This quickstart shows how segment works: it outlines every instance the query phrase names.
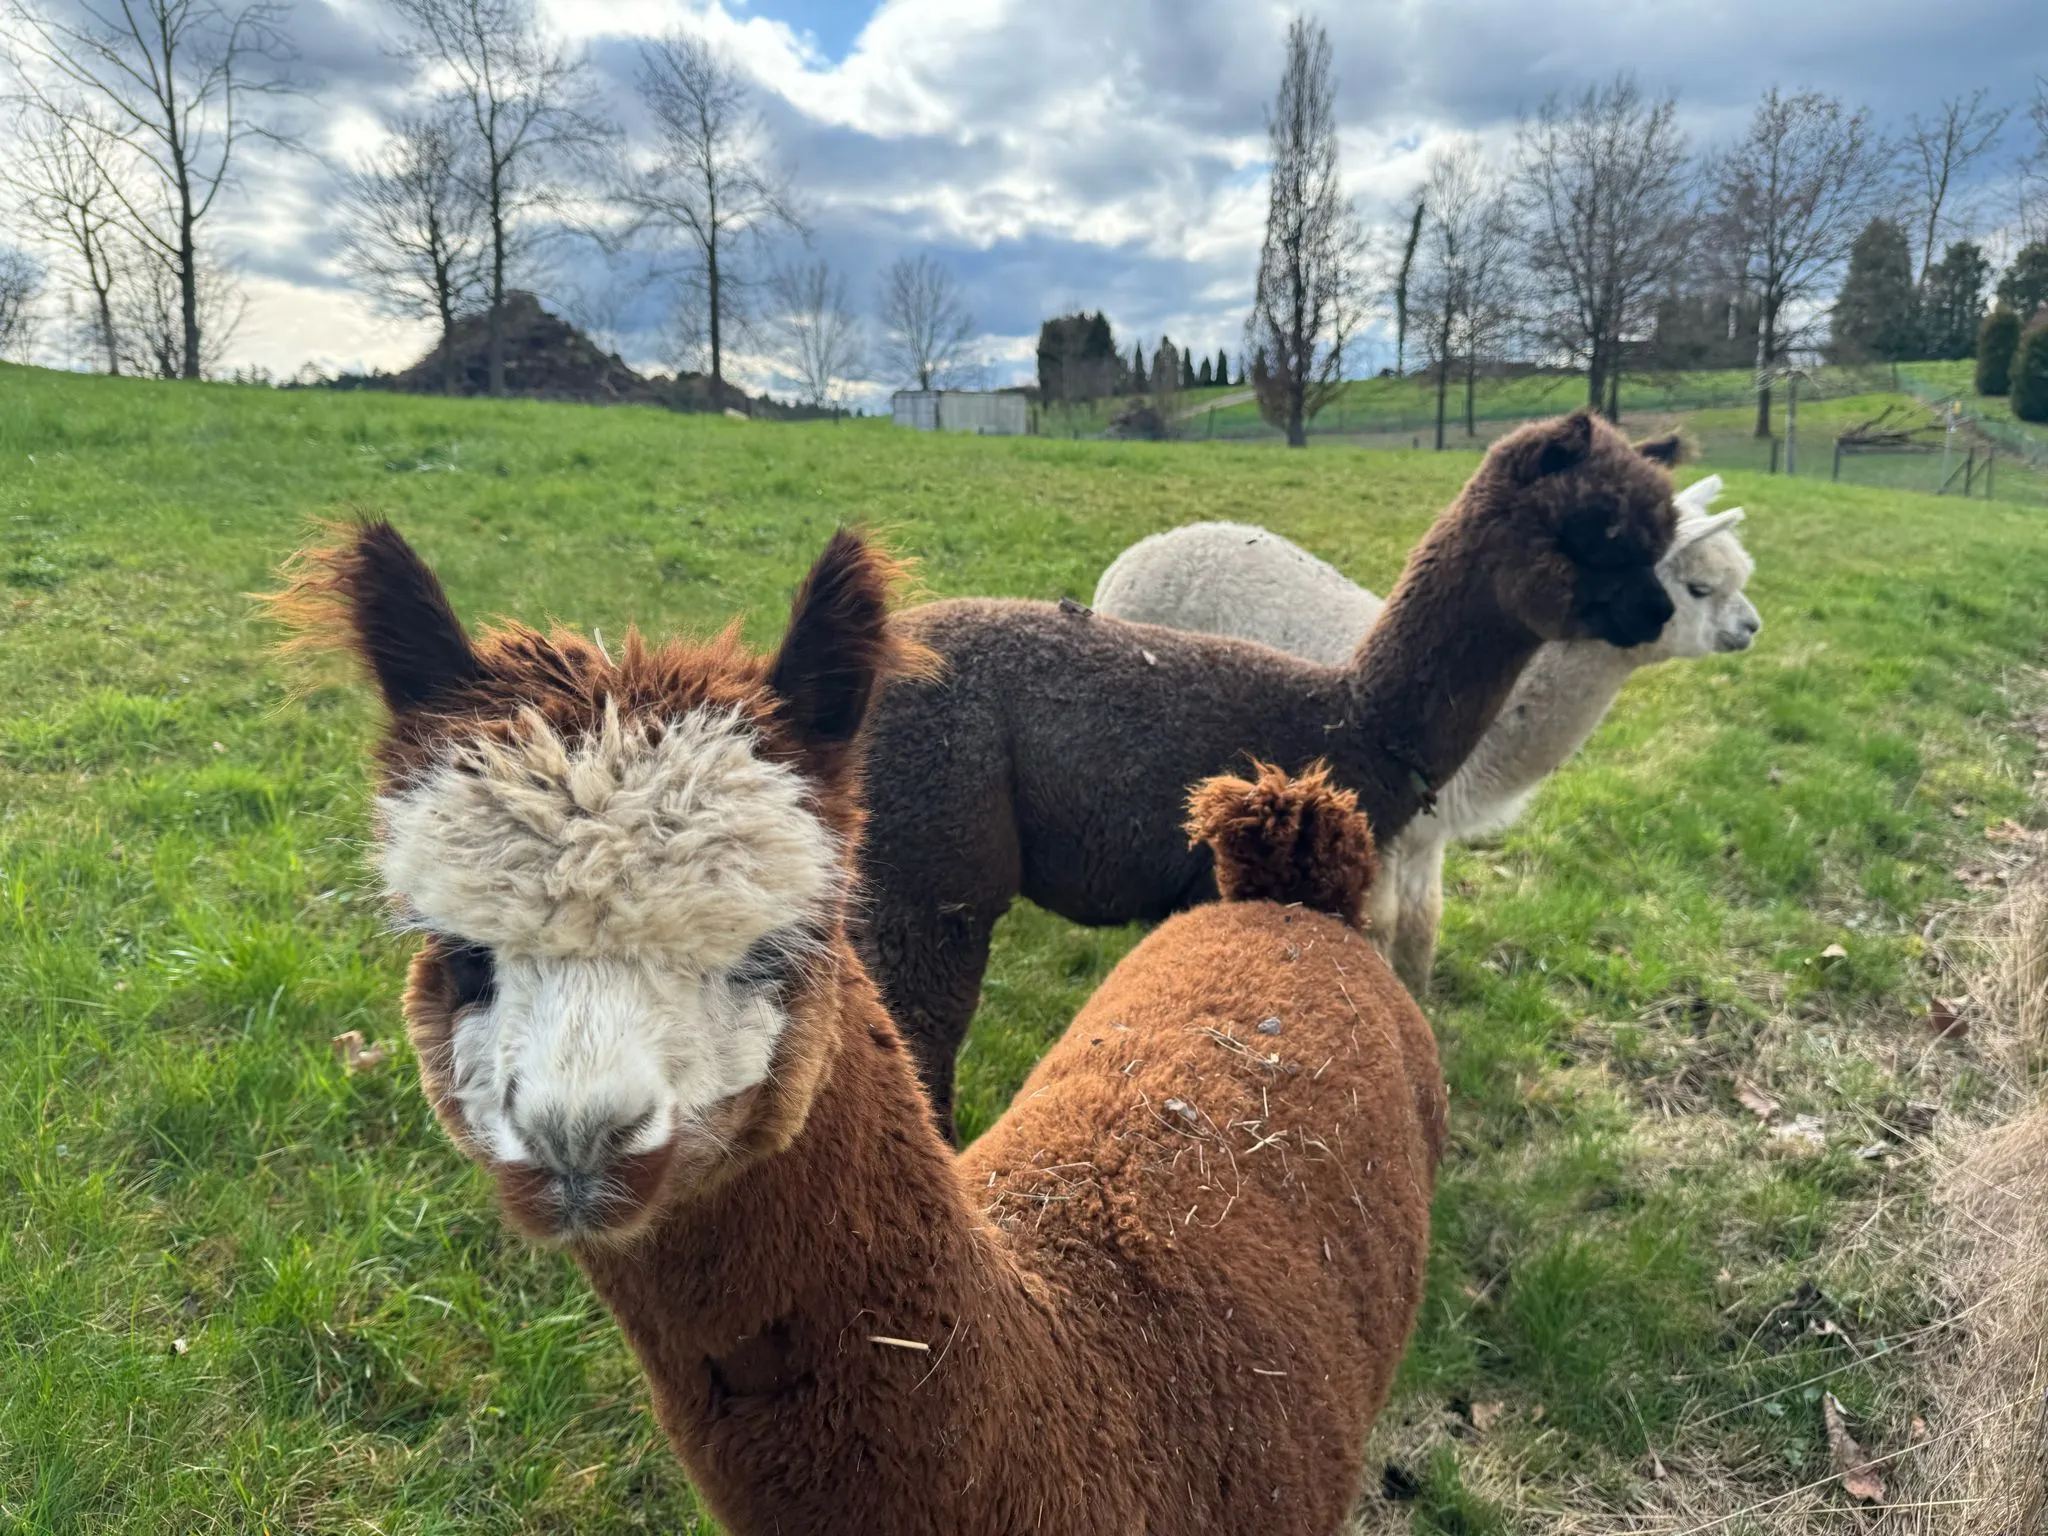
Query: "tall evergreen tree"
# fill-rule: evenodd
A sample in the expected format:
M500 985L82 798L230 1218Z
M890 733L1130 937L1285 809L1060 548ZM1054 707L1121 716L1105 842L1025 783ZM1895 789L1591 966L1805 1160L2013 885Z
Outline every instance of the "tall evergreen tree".
M2001 307L1987 316L1979 331L1974 382L1978 394L1991 397L2004 396L2010 393L2012 365L2021 336L2021 322L2013 311Z
M2048 241L2037 241L2021 248L1997 286L1996 295L2000 304L2014 313L2025 326L2048 302Z
M1211 360L1205 355L1202 361L1197 377L1197 384L1202 387L1210 387L1213 381Z
M1181 385L1183 389L1191 389L1196 386L1197 378L1192 361L1192 355L1184 352L1181 355Z
M1218 386L1227 386L1231 383L1230 372L1230 361L1227 349L1219 348L1215 366L1214 380ZM1241 377L1238 382L1243 383Z
M1924 356L1947 360L1973 356L1977 333L1985 312L1984 288L1989 276L1989 263L1978 246L1968 241L1952 242L1941 260L1927 270L1922 302L1921 335Z
M1133 392L1142 393L1149 389L1148 377L1141 343L1134 344L1131 372L1131 388Z
M1912 276L1912 258L1904 231L1891 219L1871 219L1855 242L1843 286L1834 307L1829 359L1842 362L1897 361L1918 355L1918 303Z

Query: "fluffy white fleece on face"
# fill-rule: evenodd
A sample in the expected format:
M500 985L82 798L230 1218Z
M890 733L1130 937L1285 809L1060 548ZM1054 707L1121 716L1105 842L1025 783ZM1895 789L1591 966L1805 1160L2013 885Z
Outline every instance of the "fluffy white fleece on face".
M418 780L378 801L382 877L411 924L492 951L492 996L457 1016L453 1036L455 1091L468 1126L492 1157L580 1174L691 1131L711 1107L765 1079L787 1021L776 987L760 981L764 951L804 956L841 880L837 840L808 807L804 780L792 769L759 758L754 733L732 712L699 711L654 727L623 723L609 707L597 734L571 742L530 716L515 743L463 741Z
M719 977L701 978L646 960L538 958L510 954L499 957L492 1000L459 1016L453 1034L456 1093L465 1121L482 1146L498 1161L533 1163L563 1172L597 1172L611 1156L649 1151L677 1135L689 1136L709 1109L765 1079L788 1019L772 996ZM630 1133L607 1144L607 1134L630 1126Z
M385 888L407 908L409 923L503 950L566 957L668 955L672 962L707 974L727 967L763 934L815 909L837 885L840 856L834 838L808 807L805 782L794 769L759 758L754 731L733 711L699 710L656 727L622 721L609 704L597 734L567 742L536 715L528 715L516 742L464 739L420 779L378 801Z

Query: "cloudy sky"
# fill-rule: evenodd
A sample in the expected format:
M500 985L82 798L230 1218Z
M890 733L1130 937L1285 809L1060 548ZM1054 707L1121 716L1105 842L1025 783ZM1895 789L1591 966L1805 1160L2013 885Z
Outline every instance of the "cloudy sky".
M949 265L964 287L993 383L1023 374L1040 319L1075 307L1106 309L1120 337L1236 349L1263 216L1262 107L1276 81L1290 6L1225 0L540 0L552 27L587 51L598 93L630 126L635 40L680 26L716 41L754 79L767 128L811 215L813 251L849 274L857 299L870 304L878 272L899 253L929 251ZM1334 41L1345 176L1371 219L1416 183L1432 143L1463 130L1504 147L1521 112L1625 68L1678 96L1689 132L1702 145L1731 135L1766 85L1822 89L1871 106L1888 126L1979 86L2000 102L2022 103L2048 68L2048 23L2039 0L1544 0L1329 0L1319 12ZM289 25L317 95L303 126L314 155L254 157L218 237L239 267L250 304L232 359L286 373L308 362L330 368L406 364L429 340L422 328L381 318L349 291L332 263L330 162L375 142L377 119L416 88L378 0L298 0ZM554 302L603 321L630 361L659 361L665 295L583 253L563 256L538 285ZM1996 185L1984 189L1981 228L2005 218L2007 199ZM2006 134L2002 170L2027 145L2017 118Z

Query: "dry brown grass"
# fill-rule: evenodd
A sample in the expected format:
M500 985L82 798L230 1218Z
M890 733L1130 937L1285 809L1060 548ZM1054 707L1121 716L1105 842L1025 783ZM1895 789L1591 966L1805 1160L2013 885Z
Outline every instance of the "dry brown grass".
M1942 1350L1923 1371L1932 1440L1901 1467L1908 1509L1898 1510L1891 1529L1917 1536L2036 1536L2048 1528L2048 1219L2048 1100L2043 1097L2038 1073L2048 1038L2048 871L2038 864L1998 907L1977 943L1985 958L1970 999L1985 1060L1997 1069L2007 1117L1947 1140L1934 1186L1938 1283L1952 1324Z
M1932 1044L1922 1023L1871 1042L1918 1092L1949 1105L1932 1128L1887 1126L1898 1147L1883 1185L1838 1231L1821 1274L1884 1269L1898 1287L1924 1294L1928 1323L1867 1362L1879 1383L1884 1422L1856 1427L1887 1486L1887 1502L1870 1506L1846 1498L1836 1469L1819 1465L1797 1486L1766 1495L1746 1471L1718 1460L1705 1433L1689 1435L1628 1475L1620 1498L1611 1479L1544 1475L1540 1425L1504 1424L1505 1433L1478 1435L1457 1414L1416 1404L1386 1416L1376 1431L1369 1466L1423 1467L1457 1443L1461 1483L1506 1517L1511 1529L1553 1536L1803 1536L1847 1530L1893 1536L2048 1536L2048 1079L2048 865L2037 836L2003 852L2005 896L1992 907L1954 907L1929 926L1929 961L1946 992L1962 995L1967 1037ZM1714 1151L1699 1144L1737 1133L1722 1117L1661 1117L1647 1101L1643 1155L1668 1157L1674 1171ZM1352 1536L1390 1536L1410 1529L1409 1506L1368 1496L1362 1503Z

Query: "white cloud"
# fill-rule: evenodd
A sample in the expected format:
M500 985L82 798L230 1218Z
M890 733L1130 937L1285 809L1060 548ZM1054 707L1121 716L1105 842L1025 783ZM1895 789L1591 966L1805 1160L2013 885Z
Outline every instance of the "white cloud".
M1269 0L884 0L839 57L828 57L772 0L542 0L561 34L592 49L610 105L632 113L632 41L681 26L719 43L757 82L765 118L815 216L814 249L848 271L861 294L895 255L929 249L959 274L997 370L1028 371L1037 321L1072 305L1106 309L1122 337L1153 347L1162 331L1201 352L1236 346L1264 216L1262 109L1277 76L1289 6ZM1704 141L1732 130L1767 83L1836 90L1894 122L1956 90L1984 85L1999 99L2021 100L2048 65L2048 32L2034 15L2039 0L1955 0L1933 11L1917 0L1679 0L1618 8L1603 0L1553 0L1538 9L1508 0L1355 0L1325 9L1335 48L1346 182L1375 216L1411 191L1433 146L1451 131L1475 131L1497 154L1508 150L1516 117L1543 99L1633 67L1653 89L1677 89L1690 129ZM236 354L284 372L311 357L393 362L426 338L377 319L333 284L324 225L330 193L318 163L270 158L252 168L231 235L252 275L252 311ZM401 84L404 67L376 42L381 10L369 0L304 0L294 18L326 80L314 137L327 153L361 149ZM652 328L659 297L638 291L629 307ZM651 328L627 354L652 351Z

